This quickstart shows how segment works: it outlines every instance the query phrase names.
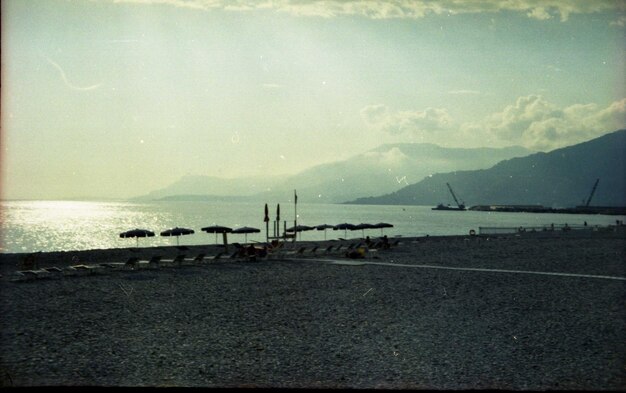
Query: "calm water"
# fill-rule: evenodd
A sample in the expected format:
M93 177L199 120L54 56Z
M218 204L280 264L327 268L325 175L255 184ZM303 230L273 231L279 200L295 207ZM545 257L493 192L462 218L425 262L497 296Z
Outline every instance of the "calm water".
M140 203L112 202L34 201L0 201L1 232L0 237L1 252L7 253L41 251L79 250L105 248L122 248L136 245L136 239L121 239L119 233L136 228L150 229L156 233L156 237L139 239L139 246L176 245L176 238L158 236L161 231L177 226L194 229L197 233L178 238L181 245L213 244L216 240L215 235L202 232L200 228L212 225L221 225L233 228L248 226L262 229L260 233L248 234L247 241L265 241L264 203L216 202L162 202ZM478 231L478 227L503 226L513 227L558 224L581 225L585 220L590 225L607 225L626 218L621 216L549 214L432 211L430 206L401 206L333 205L298 203L298 224L313 226L324 224L334 225L346 222L353 224L387 222L395 226L384 230L384 234L391 236L459 235L468 233L471 228ZM363 231L334 231L330 229L325 232L314 230L301 233L301 240L315 240L362 237ZM287 226L292 226L295 214L293 204L281 204L281 221L287 220ZM242 242L247 239L244 235L229 234L229 242ZM381 235L381 229L365 230L364 235L377 236ZM270 219L274 221L276 214L276 205L269 205Z

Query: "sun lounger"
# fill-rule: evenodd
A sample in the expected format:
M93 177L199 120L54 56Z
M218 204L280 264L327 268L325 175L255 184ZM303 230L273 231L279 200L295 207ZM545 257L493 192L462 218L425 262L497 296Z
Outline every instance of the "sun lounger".
M125 269L134 270L139 262L139 258L137 257L131 257L124 263L124 267Z
M129 257L127 261L125 262L118 262L100 263L99 265L104 268L108 270L111 269L111 270L134 269L135 265L139 262L139 258L132 256L134 257Z
M179 254L173 259L161 259L160 262L160 266L165 267L169 267L178 266L178 267L182 266L182 263L186 257L186 255L184 254Z
M17 281L27 281L39 279L41 278L45 278L50 276L50 273L44 270L39 270L32 269L30 270L23 270L15 272L15 278L17 278Z
M282 255L287 256L294 256L303 255L306 250L306 247L302 246L296 250L287 251Z
M202 264L203 260L204 261L206 254L207 253L200 253L193 259L193 263L196 264Z
M172 262L172 264L177 264L179 268L180 267L181 267L184 260L185 260L186 256L185 254L181 254L174 258L174 259Z
M160 262L162 258L162 256L158 255L159 256L154 256L148 261L147 266L149 268L154 269L158 269L160 266Z
M63 276L63 270L57 267L47 267L42 269L46 271L49 273L50 273L50 277L59 278Z
M208 259L212 260L216 260L221 258L225 253L224 252L220 252L214 256Z
M329 253L333 250L334 246L332 245L330 245L324 249L325 254L326 253Z
M99 272L104 267L102 267L98 265L90 265L81 264L77 265L73 265L69 267L74 269L79 273L77 274L82 275L93 274Z

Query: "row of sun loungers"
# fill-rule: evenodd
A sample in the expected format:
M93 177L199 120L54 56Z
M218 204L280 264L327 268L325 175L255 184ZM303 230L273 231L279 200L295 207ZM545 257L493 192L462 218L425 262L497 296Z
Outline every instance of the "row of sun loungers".
M134 271L148 269L155 269L171 267L194 266L200 266L218 260L248 260L281 259L293 257L322 256L346 256L358 249L365 247L367 253L374 253L380 248L384 248L384 242L373 242L368 246L361 241L348 244L343 243L322 247L318 245L308 246L302 246L296 249L285 249L281 243L280 247L274 247L270 244L261 244L254 248L255 252L251 254L248 249L238 243L233 244L237 250L231 253L221 252L212 256L207 256L205 252L189 258L186 254L180 254L172 259L165 259L157 254L146 261L134 256L123 262L117 262L93 264L80 264L68 266L63 268L49 267L38 269L15 271L12 281L27 281L42 278L58 278L68 276L80 276L119 270ZM401 241L397 240L387 245L394 248Z

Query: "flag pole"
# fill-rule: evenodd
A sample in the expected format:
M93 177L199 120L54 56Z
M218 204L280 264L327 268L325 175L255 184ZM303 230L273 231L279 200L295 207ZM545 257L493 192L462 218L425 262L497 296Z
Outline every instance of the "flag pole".
M297 193L295 189L294 190L294 214L295 212L294 221L294 236L293 240L294 244L296 242L297 230Z

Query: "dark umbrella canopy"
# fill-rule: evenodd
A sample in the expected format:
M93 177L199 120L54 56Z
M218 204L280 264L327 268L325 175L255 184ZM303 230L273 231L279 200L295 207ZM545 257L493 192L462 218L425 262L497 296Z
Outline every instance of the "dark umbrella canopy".
M380 222L382 223L373 224L373 228L380 228L381 230L381 237L383 234L383 229L386 228L392 228L393 226L392 224L388 223Z
M324 238L326 241L326 230L328 229L332 229L333 227L332 225L326 224L322 224L315 227L315 229L319 231L319 230L323 230L324 232Z
M346 223L341 223L343 224L338 224L333 227L333 230L344 230L345 235L343 236L347 237L347 230L354 230L355 226L354 224Z
M245 241L247 244L247 234L250 233L259 233L260 231L261 230L257 228L247 227L244 226L239 228L233 229L231 233L238 234L245 234Z
M202 231L209 233L215 233L216 237L216 244L217 242L217 234L220 233L228 233L232 232L232 228L227 227L218 225L212 225L214 226L210 226L201 228Z
M294 228L296 232L300 232L307 231L315 229L315 227L308 226L304 225L296 225L298 226L294 227L287 228L286 232L294 232Z
M363 238L364 236L364 231L365 229L369 229L376 228L372 225L374 224L365 223L362 223L355 225L353 229L356 230L362 230Z
M120 238L136 238L137 242L137 246L140 237L151 237L155 236L155 233L151 231L144 229L135 229L120 233Z
M176 228L169 229L161 232L160 235L163 236L175 236L177 240L177 246L179 243L179 238L180 236L193 234L196 232L192 229L175 227Z
M294 232L298 233L299 232L301 237L301 232L308 231L315 229L315 227L308 226L304 225L296 225L298 226L287 228L286 231L289 232Z

